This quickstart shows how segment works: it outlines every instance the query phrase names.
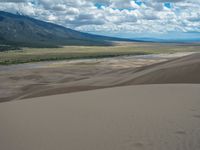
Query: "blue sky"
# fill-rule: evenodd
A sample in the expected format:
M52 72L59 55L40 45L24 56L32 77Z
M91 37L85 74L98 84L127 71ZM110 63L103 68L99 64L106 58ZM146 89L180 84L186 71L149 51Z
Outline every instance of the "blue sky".
M6 11L14 13L19 12L22 14L30 16L39 19L55 23L77 30L91 33L114 36L133 38L148 37L167 39L171 38L174 39L200 38L200 0L0 0L0 10Z

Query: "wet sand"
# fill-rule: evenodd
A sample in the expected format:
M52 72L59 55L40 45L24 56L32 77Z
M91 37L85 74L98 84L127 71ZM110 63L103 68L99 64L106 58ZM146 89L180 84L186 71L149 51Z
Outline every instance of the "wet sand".
M57 149L62 150L196 150L200 149L200 85L194 84L175 84L171 85L145 85L121 87L97 90L46 97L9 102L0 104L0 149L5 150L53 150Z
M178 78L169 75L173 75L173 71L165 70L171 74L167 74L166 72L162 73L163 70L167 65L169 70L174 66L173 61L176 66L174 59L178 61L177 59L186 55L193 54L191 53L176 53L174 54L161 54L155 55L133 56L99 59L78 60L70 61L46 62L25 64L6 66L0 66L0 102L24 99L28 98L67 93L104 88L117 86L132 85L136 84L161 83L184 83L187 81L186 83L199 83L199 74L194 74L195 71L199 69L199 54L194 54L195 56L198 55L195 61L197 61L196 65L196 69L192 67L194 72L187 71L187 67L185 71L180 73L185 75L191 74L191 78L185 76L188 80L183 79L179 78L178 69L174 69L177 74ZM170 62L170 66L166 64ZM184 64L183 62L178 64ZM179 79L177 80L171 80L173 79ZM194 75L196 78L193 79ZM190 59L193 61L193 58Z

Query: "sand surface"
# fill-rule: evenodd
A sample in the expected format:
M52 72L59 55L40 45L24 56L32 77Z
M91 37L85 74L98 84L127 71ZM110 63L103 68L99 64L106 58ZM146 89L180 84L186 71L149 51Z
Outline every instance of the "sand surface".
M140 71L138 76L133 79L128 81L128 84L132 85L133 84L159 84L178 83L192 83L199 84L200 82L200 53L196 53L198 54L194 54L187 56L175 59L162 64L157 65L152 67L142 68L141 67L142 71Z
M0 102L30 98L51 95L66 93L89 90L109 87L129 85L140 84L170 83L200 83L200 54L182 53L176 53L172 54L159 54L155 55L133 56L99 59L78 60L72 61L45 62L6 66L0 66ZM184 56L189 54L190 56Z
M200 150L200 85L195 84L174 84L172 85L145 85L121 87L97 90L46 97L25 100L0 103L0 149L5 150Z

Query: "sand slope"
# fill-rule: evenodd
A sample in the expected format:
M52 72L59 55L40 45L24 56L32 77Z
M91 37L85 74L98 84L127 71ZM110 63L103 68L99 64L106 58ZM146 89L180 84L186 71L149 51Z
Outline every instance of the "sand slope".
M183 84L184 83L191 83L196 84L200 83L200 54L193 54L191 55L171 60L164 62L158 63L148 66L141 67L135 68L136 67L130 68L120 69L113 69L105 68L105 70L101 67L100 72L96 71L92 71L91 76L87 78L87 77L82 79L71 82L67 80L67 82L59 83L51 85L47 87L41 87L41 89L35 91L37 92L31 91L30 93L26 94L21 97L22 99L27 98L44 96L51 95L66 93L103 88L109 87L124 86L128 85L145 84L160 84L179 83Z
M94 60L82 60L70 62L50 62L31 64L18 65L10 67L0 67L2 70L0 73L0 102L23 99L59 94L67 93L90 90L111 87L131 85L142 84L157 84L180 83L191 83L195 84L200 83L200 53L196 53L191 55L173 59L165 57L151 57L147 59L140 56L136 57L115 58Z
M194 85L149 85L122 87L69 94L17 101L9 102L0 104L0 149L5 150L196 150L200 149L200 85Z
M181 58L176 59L168 62L151 67L147 67L146 70L142 69L143 71L144 72L140 71L141 75L140 75L132 80L128 81L129 83L127 84L154 84L173 83L200 83L200 54L198 53L199 54L195 54Z

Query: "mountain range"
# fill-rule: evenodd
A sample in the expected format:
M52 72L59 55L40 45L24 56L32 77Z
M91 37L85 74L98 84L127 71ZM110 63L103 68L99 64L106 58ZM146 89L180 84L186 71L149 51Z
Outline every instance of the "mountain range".
M113 41L135 41L133 40L125 39L109 37L90 34L77 31L52 23L46 22L32 18L31 17L18 14L14 14L2 11L0 11L0 43L1 47L3 46L4 48L9 46L22 47L58 47L66 45L87 46L108 46L113 44Z

